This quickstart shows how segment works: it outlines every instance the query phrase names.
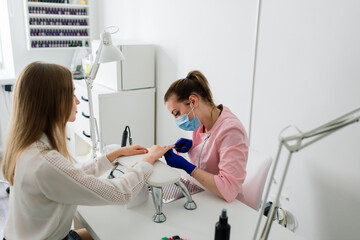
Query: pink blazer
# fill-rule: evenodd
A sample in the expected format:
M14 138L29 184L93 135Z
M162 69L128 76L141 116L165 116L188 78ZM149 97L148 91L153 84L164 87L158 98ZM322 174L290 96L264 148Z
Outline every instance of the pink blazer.
M193 145L188 153L191 162L201 169L215 175L214 178L217 188L227 202L232 202L235 198L241 201L244 200L242 186L246 176L246 167L248 155L248 140L246 132L241 122L225 105L221 114L213 126L211 130L206 133L203 132L203 125L193 132ZM200 151L201 152L200 161L199 160Z

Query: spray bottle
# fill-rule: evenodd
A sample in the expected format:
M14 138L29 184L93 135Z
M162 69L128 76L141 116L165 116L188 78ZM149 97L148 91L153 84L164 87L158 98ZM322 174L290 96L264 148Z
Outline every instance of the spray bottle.
M216 223L215 228L215 240L229 240L230 238L230 225L228 224L228 220L227 213L226 209L223 209L219 218L219 221Z

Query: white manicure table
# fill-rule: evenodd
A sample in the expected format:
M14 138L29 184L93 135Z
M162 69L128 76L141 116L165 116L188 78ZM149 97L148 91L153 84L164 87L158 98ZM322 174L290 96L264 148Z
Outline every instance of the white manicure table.
M155 223L152 219L154 212L154 204L150 195L146 202L135 207L130 208L124 205L98 206L79 206L76 213L76 217L92 236L96 240L131 239L136 239L159 240L164 237L170 237L176 235L191 240L209 240L214 239L215 225L223 208L227 209L228 221L231 226L231 232L230 239L236 240L240 239L251 240L253 235L258 216L258 212L238 201L228 203L210 192L205 190L205 191L192 195L192 199L196 202L197 208L193 210L184 209L185 197L169 203L163 204L162 209L166 216L166 221L161 223ZM273 224L268 240L301 240L304 239L287 229L277 224Z

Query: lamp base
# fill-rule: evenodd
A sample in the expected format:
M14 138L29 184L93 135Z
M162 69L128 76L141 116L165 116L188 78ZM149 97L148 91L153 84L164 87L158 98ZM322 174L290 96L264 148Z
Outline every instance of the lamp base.
M152 218L155 223L162 223L166 221L166 218L164 214L162 213L158 214L154 214Z
M193 210L197 208L197 206L195 202L193 201L191 202L187 202L184 204L184 208L188 210Z

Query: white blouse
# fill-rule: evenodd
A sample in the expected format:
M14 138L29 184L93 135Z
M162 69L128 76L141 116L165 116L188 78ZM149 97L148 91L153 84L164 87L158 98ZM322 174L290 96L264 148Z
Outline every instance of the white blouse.
M98 158L94 160L90 160L81 166L76 166L58 152L50 149L50 143L44 134L41 139L33 144L23 152L17 161L14 178L14 185L10 188L9 207L9 214L5 226L4 235L7 240L14 240L19 239L23 240L56 239L62 239L67 235L70 230L72 221L77 207L77 205L97 205L126 204L140 191L152 170L153 166L146 162L140 162L128 169L126 173L121 177L112 179L98 178L114 165L104 156Z

